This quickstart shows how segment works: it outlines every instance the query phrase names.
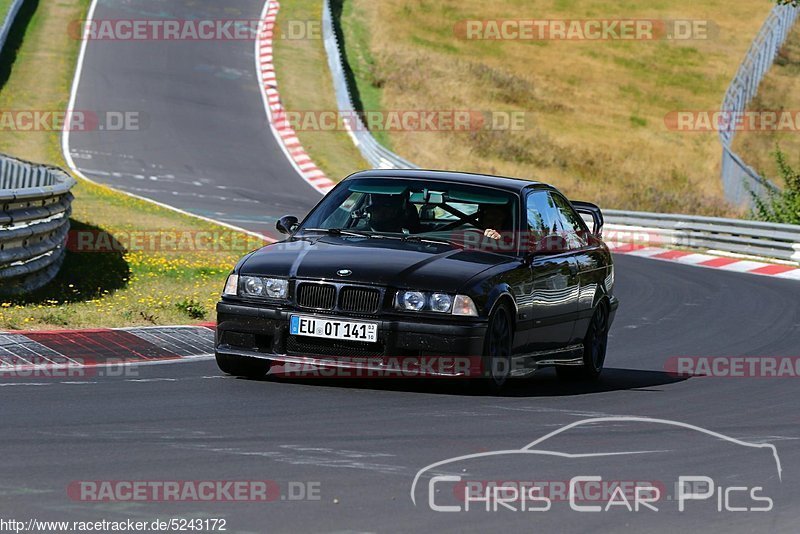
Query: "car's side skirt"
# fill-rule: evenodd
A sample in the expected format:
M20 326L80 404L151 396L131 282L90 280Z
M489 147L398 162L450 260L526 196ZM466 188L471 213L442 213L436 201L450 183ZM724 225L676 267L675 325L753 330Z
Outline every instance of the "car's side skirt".
M522 376L532 373L539 368L556 365L563 366L579 366L583 364L583 352L584 348L582 344L578 344L556 349L539 351L513 356L519 362L524 362L524 365L520 366L514 374Z

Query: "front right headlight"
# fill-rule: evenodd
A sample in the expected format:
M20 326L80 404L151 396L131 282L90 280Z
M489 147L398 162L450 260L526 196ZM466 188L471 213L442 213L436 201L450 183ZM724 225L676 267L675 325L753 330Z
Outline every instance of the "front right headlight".
M223 292L223 296L237 296L281 300L285 300L288 295L288 281L283 279L275 278L266 278L254 276L241 276L234 274L230 274L227 280Z

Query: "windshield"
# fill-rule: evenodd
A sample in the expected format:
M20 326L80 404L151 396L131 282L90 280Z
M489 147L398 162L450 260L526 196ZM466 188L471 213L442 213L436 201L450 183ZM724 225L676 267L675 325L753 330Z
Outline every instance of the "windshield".
M483 248L494 248L501 252L513 250L517 216L518 197L511 193L492 188L454 183L388 178L368 178L349 181L332 193L306 218L299 232L324 231L345 231L363 234L411 239L442 239L461 245L479 245Z

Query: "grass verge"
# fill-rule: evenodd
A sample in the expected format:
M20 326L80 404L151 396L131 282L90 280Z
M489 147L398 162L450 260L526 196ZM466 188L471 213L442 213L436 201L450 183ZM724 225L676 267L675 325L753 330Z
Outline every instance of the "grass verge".
M108 327L139 325L184 324L215 320L214 307L227 274L238 258L257 244L243 234L129 197L105 187L81 181L74 190L72 229L90 236L110 236L102 252L68 252L64 266L56 280L44 289L20 298L0 300L0 329L26 329ZM0 108L6 110L64 110L67 105L80 42L68 37L67 26L70 21L84 18L90 0L63 0L56 2L29 0L18 24L12 32L10 49L4 53L2 66L8 74L0 92ZM0 133L0 151L29 160L63 166L59 132L18 132L2 129ZM139 244L130 242L138 236ZM92 238L100 246L101 240Z
M345 0L342 12L348 58L356 58L353 70L362 94L378 93L364 99L364 105L379 105L384 110L466 110L478 112L523 112L524 127L435 132L390 131L391 146L402 156L422 166L503 174L547 181L563 189L571 197L597 201L604 207L714 215L742 215L740 210L725 203L719 176L720 148L716 133L677 132L669 129L664 118L672 111L715 111L746 50L774 3L767 1L734 3L717 0L699 3L692 0L608 2L604 0L532 0L521 5L517 0L499 0L492 2L445 0ZM454 31L459 21L513 19L647 19L707 21L708 36L691 40L601 41L465 40Z

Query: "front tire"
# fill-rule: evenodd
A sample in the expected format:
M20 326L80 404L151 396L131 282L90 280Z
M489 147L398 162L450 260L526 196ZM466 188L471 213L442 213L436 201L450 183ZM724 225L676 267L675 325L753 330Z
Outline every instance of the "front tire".
M267 360L215 353L218 368L225 373L230 375L248 378L263 378L271 368L271 362Z
M486 376L483 380L488 390L494 393L498 392L506 385L511 373L511 355L513 344L513 336L512 317L511 313L506 305L500 304L495 310L490 317L484 345L484 355L483 359Z
M583 361L581 366L562 366L556 368L558 377L567 380L597 380L602 371L606 357L609 325L609 307L604 301L597 306L584 339Z

